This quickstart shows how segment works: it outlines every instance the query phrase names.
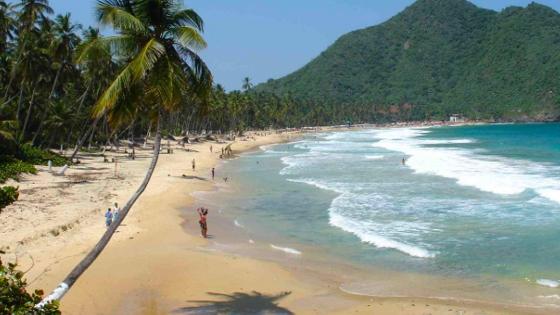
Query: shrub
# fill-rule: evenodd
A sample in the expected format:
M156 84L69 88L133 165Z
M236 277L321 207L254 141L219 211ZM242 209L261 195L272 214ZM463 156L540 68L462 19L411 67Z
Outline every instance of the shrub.
M3 183L10 178L16 180L19 178L19 174L23 173L27 173L36 174L37 170L32 164L18 160L12 157L0 156L0 183Z
M19 187L7 186L5 187L0 187L0 213L3 208L4 208L17 200L19 196L19 190L18 192Z
M30 163L34 165L47 165L48 161L51 159L53 166L62 166L68 163L67 159L57 154L47 150L42 150L38 148L34 147L29 144L25 144L20 147L18 152L17 157L23 161Z
M43 292L40 290L36 290L32 293L27 292L26 287L27 285L23 272L16 270L16 264L9 264L5 266L0 258L0 314L26 314L49 315L62 314L59 310L58 302L49 303L40 310L34 308L34 306L42 300Z

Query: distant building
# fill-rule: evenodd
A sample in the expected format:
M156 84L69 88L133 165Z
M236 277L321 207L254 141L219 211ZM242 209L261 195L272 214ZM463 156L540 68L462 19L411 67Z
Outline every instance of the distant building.
M454 114L449 117L449 121L452 123L460 123L465 122L465 118L461 115L457 114Z

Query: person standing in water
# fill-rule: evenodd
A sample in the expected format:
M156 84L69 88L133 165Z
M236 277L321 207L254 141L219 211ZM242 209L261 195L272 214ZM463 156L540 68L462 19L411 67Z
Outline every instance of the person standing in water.
M214 180L215 174L215 168L212 168L211 172L212 178L212 180Z
M106 227L109 228L112 223L113 219L113 215L111 211L111 208L108 208L106 213L105 214L105 219Z
M196 168L196 163L194 158L193 157L192 164L192 171L194 172Z
M201 233L204 238L207 238L207 229L208 231L207 224L207 219L208 209L202 208L198 208L197 211L199 215L199 224L201 229Z
M406 157L403 157L402 161L402 165L406 165Z

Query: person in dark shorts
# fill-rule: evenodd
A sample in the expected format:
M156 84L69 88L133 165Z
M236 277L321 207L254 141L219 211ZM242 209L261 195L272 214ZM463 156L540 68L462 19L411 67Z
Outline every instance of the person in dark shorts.
M207 238L207 229L208 231L207 224L207 219L208 209L202 208L198 208L197 211L199 215L199 224L201 229L201 233L204 238Z

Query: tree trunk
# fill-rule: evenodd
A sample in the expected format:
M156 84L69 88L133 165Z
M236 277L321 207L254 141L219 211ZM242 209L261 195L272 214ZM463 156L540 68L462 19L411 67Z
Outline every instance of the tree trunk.
M80 98L80 101L78 107L76 111L76 115L79 117L81 109L83 105L90 88L91 84L88 84L88 85L85 91ZM73 121L71 124L70 132L68 133L66 143L70 143L70 140L73 133L75 127L75 123Z
M96 117L90 129L91 130L86 131L86 132L83 136L79 138L77 143L72 154L70 158L70 162L73 163L73 159L74 159L81 148L87 137L89 133L93 134L98 121L99 121L100 117Z
M18 66L21 59L23 49L25 48L25 44L20 52L16 61L16 62L10 72L10 78L5 91L4 98L5 99L6 99L9 93L9 91L12 85L16 75L17 67ZM22 81L22 85L23 87L23 83Z
M131 197L121 211L119 216L115 222L113 222L96 245L79 264L75 266L73 270L68 275L53 291L50 295L43 299L40 303L35 306L38 309L51 302L61 299L102 252L107 245L121 223L126 217L130 209L145 190L151 178L157 164L160 149L161 139L161 126L160 122L161 118L161 112L159 112L157 120L157 128L155 137L155 141L152 160L149 168L143 181L135 193Z
M24 88L23 85L20 89L20 91L19 96L17 109L16 114L16 120L18 123L19 125L20 121L20 115L23 99L23 92Z
M25 120L23 126L21 130L21 134L19 138L19 142L23 141L25 138L25 134L28 123L30 118L34 100L35 93L37 85L36 83L33 88L30 102Z
M147 144L148 138L149 138L152 125L150 122L149 126L145 139L143 146L145 148Z
M35 145L36 140L37 138L40 134L44 126L44 123L47 117L50 100L51 100L53 95L60 76L61 70L62 72L63 65L61 65L56 74L55 77L49 96L45 105L45 109L43 113L42 117L39 123L39 126L32 140L31 145Z

